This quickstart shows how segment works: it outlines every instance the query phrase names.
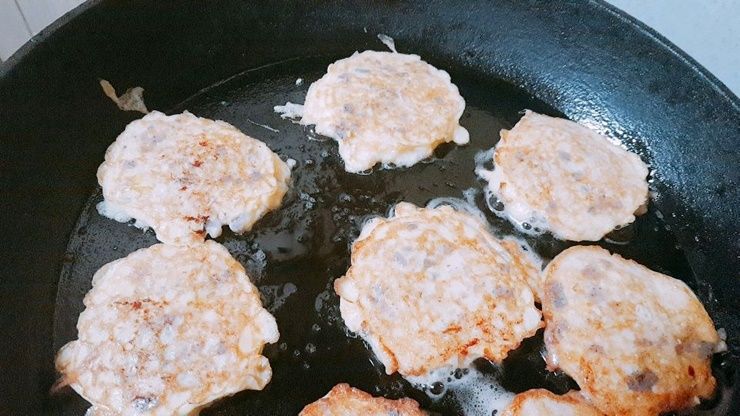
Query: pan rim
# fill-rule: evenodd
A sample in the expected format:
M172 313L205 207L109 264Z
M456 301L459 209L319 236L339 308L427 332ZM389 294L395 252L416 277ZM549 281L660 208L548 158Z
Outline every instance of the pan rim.
M589 8L597 12L608 14L614 19L635 29L655 44L681 60L686 66L699 75L731 105L734 110L740 114L740 98L735 94L720 80L712 73L687 53L651 27L605 0L590 0L586 3L582 3L580 7ZM50 24L37 34L33 36L6 60L0 64L0 81L15 69L29 54L33 52L36 44L42 43L75 18L107 0L88 0L69 11Z
M611 6L600 0L591 0L577 5L587 17L599 16L606 21L614 24L613 28L632 30L635 43L659 54L664 54L667 58L675 57L684 62L673 61L676 70L690 76L696 87L709 92L715 101L715 105L725 113L720 115L731 122L740 119L737 96L727 92L727 88L705 69L677 48L669 48L672 44L647 27L641 27L642 23ZM69 25L77 18L88 18L100 15L101 11L117 11L110 6L117 4L110 0L90 0L69 13L69 17L61 18L40 34L34 43L42 43L46 41L56 43L75 26L79 32L79 25ZM23 66L35 61L49 52L49 47L25 44L23 53L13 57L15 61L0 65L0 90L6 91L5 86L14 85L15 79L23 77L22 70ZM49 287L54 299L58 298L58 287L52 282ZM238 76L251 67L244 66L233 73ZM98 10L88 10L88 7L103 6ZM665 47L655 47L654 42L663 43ZM732 140L740 138L733 135ZM697 108L702 108L699 104L695 104ZM513 83L509 78L506 83ZM695 263L691 262L692 271ZM604 10L598 10L601 5ZM5 142L5 136L0 141ZM141 2L140 5L150 4ZM11 304L11 311L15 309ZM649 41L646 37L653 38Z

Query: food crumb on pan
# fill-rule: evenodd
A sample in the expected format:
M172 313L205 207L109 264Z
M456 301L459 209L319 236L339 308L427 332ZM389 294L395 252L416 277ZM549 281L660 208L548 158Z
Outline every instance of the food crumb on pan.
M396 49L395 42L393 38L387 35L383 34L378 34L377 37L381 42L385 45L394 53L398 53Z
M245 120L254 125L261 127L270 131L278 133L280 131L279 130L269 126L269 125L258 123L248 118Z
M139 86L127 89L121 96L117 96L116 91L110 82L104 79L100 79L100 84L106 96L108 96L122 111L137 111L147 115L149 112L144 102L143 95L144 89Z
M286 119L292 119L301 118L303 114L303 105L290 102L288 102L284 105L274 106L274 111L279 114L281 118Z

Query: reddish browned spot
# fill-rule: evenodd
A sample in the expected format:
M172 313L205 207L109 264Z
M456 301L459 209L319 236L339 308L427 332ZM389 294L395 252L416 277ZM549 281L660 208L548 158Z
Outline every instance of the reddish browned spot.
M193 216L185 216L183 217L186 221L199 222L205 223L210 217L207 215L203 215L195 217Z
M132 308L135 310L137 310L141 308L142 304L140 301L134 301L132 304Z
M191 164L195 167L199 167L201 166L203 162L200 160L196 160Z
M195 231L194 233L202 237L204 237L206 233L206 231L204 230L197 230L199 231Z
M480 339L476 338L470 341L460 348L460 351L467 353L467 350L472 347L478 344Z
M688 368L688 372L689 376L694 377L695 375L695 371L693 367L694 366L689 366Z
M445 333L450 333L452 332L456 333L460 331L461 331L461 327L457 325L453 325L451 326L450 326L443 331Z
M486 336L490 337L491 335L491 328L489 324L484 320L482 319L478 319L475 324Z
M382 340L379 340L380 347L382 348L386 355L386 356L390 358L391 362L390 368L398 368L398 362L396 357L394 353L384 344Z
M201 146L206 147L208 146L208 142L204 140L205 141L200 141L199 144Z
M187 190L187 186L182 186L180 189L180 191L184 191Z

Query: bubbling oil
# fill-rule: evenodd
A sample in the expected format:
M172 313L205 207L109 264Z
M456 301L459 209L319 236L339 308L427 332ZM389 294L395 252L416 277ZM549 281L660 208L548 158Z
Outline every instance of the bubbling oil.
M489 416L493 414L500 414L509 404L515 395L502 387L499 380L501 372L500 368L489 364L485 370L484 360L479 360L464 368L444 368L435 370L425 376L412 378L410 381L418 388L424 391L431 400L438 402L452 398L461 412L467 416Z

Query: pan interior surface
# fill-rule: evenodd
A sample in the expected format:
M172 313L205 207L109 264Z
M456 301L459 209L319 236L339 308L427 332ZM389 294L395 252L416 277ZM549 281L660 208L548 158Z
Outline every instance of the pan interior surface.
M388 376L361 339L348 333L339 315L338 300L331 284L349 268L349 247L368 218L385 214L400 200L422 205L437 197L468 198L483 212L496 233L520 237L547 261L570 245L546 235L537 237L521 234L506 221L491 213L481 192L485 184L475 176L475 154L493 148L501 129L513 127L526 108L558 117L563 115L524 91L494 77L426 57L429 62L448 71L468 104L460 123L470 132L471 142L467 146L442 145L431 158L410 168L385 170L376 169L369 175L358 175L345 172L334 141L315 136L309 129L279 117L272 108L288 101L302 103L309 85L323 74L327 65L339 56L328 56L284 61L242 73L203 90L179 104L163 110L170 114L187 110L199 116L226 121L265 143L283 158L296 160L291 187L280 208L260 220L252 231L240 236L227 231L218 239L244 267L261 292L264 304L276 317L282 338L264 351L273 368L273 380L262 392L247 391L219 401L201 413L205 415L294 415L307 404L324 395L334 385L343 381L376 395L415 398L425 409L442 414L460 414L470 396L451 389L437 400L395 375ZM103 199L98 189L90 198L72 232L59 281L54 319L54 350L77 337L75 326L94 272L104 264L156 243L155 234L99 216L94 205ZM627 227L612 233L600 245L650 268L685 281L704 299L712 294L697 285L686 257L654 203L650 205L649 212ZM542 332L526 341L499 368L479 360L475 366L512 393L543 386L561 394L577 386L567 375L546 372L542 356ZM725 356L717 355L712 366L720 385L717 398L686 414L726 415L733 395L734 367ZM64 415L83 415L88 404L75 394L67 390L50 398L49 412ZM644 151L638 145L626 143L634 152ZM481 409L481 414L490 414L490 410Z

